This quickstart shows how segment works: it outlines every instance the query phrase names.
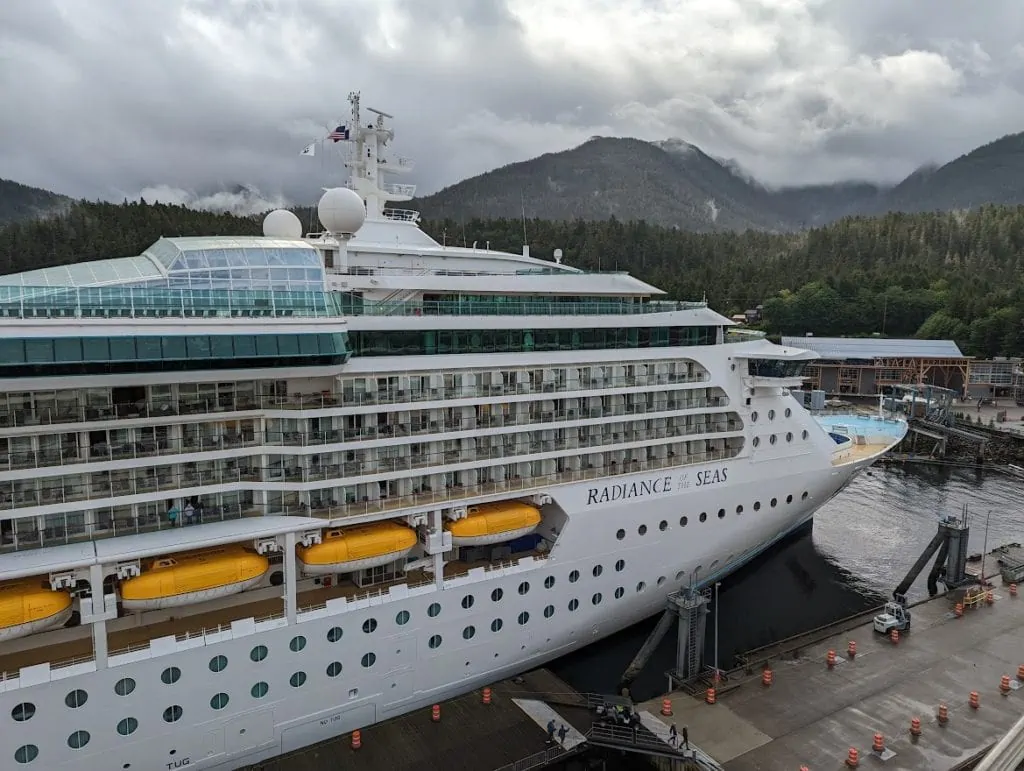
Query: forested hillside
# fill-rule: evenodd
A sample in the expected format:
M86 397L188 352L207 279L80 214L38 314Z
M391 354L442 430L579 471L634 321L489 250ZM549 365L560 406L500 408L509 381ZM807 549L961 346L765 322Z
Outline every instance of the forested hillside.
M876 218L852 218L798 234L732 233L691 233L643 223L527 221L526 229L533 256L545 258L561 247L567 264L586 269L626 270L666 290L671 298L692 299L706 295L713 307L728 315L764 302L766 330L785 334L921 336L955 339L969 355L1024 355L1024 207L987 206L967 213L891 214ZM164 205L76 203L67 214L43 221L21 222L0 228L0 271L13 272L68 262L137 254L160 236L259 234L261 221ZM524 223L518 219L425 222L424 228L440 241L521 251ZM298 212L305 223L309 212Z
M20 220L49 215L67 206L70 202L69 198L49 191L24 185L10 180L0 179L0 226Z

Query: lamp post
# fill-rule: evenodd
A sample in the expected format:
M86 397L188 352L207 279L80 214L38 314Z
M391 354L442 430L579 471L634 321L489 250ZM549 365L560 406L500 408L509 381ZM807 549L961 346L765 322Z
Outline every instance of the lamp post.
M714 679L717 683L719 679L719 659L718 655L719 651L719 594L720 582L716 582L714 586L715 592L714 636Z
M985 569L985 565L987 553L989 526L992 510L988 509L986 516L986 520L983 543L983 550L981 559L980 574L980 585L984 588L986 584Z

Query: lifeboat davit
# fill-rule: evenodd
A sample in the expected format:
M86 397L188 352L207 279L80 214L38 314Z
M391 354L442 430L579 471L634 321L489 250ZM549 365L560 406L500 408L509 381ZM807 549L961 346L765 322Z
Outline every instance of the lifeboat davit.
M472 546L487 545L509 541L534 532L541 521L541 514L537 508L517 501L502 501L471 506L467 510L467 517L458 520L445 522L443 526L445 530L451 533L453 546Z
M72 598L68 592L52 590L45 579L24 579L0 584L0 642L25 636L59 626L67 622L72 613Z
M250 549L237 545L194 552L188 552L155 560L137 576L122 581L120 585L122 607L128 610L155 610L192 604L241 592L259 584L269 569L269 560Z
M346 573L389 564L408 555L418 540L416 532L407 526L394 522L378 522L344 528L330 529L323 534L321 543L307 547L297 546L297 558L304 573L312 575Z

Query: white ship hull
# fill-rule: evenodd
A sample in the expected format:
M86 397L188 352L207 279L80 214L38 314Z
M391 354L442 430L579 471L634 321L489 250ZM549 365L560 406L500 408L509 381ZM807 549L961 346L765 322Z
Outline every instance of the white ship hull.
M232 631L184 641L156 641L149 650L110 656L110 669L96 672L91 661L46 673L22 670L24 679L45 678L50 682L0 682L1 715L7 719L17 704L29 701L47 718L19 723L15 736L5 735L0 756L7 757L26 742L46 749L41 768L104 771L113 768L154 769L185 767L229 771L443 700L537 666L662 611L668 595L696 577L699 584L715 581L740 566L804 523L880 452L836 467L820 456L814 469L781 460L756 463L743 459L553 487L548 494L568 515L549 557L524 559L514 566L446 580L443 592L431 584L300 614L294 626L281 619L233 624ZM62 730L89 732L89 745L75 751L53 737L55 717ZM64 699L75 688L89 693L89 710L67 710ZM139 727L129 736L119 735L115 727L126 717L136 718ZM129 696L116 696L114 684L128 676L137 684ZM161 671L177 666L182 677L170 686L161 681ZM228 665L214 674L209 664L214 656L226 656ZM212 710L211 699L221 693L230 697L224 709ZM180 706L181 719L165 723L164 712ZM257 645L268 649L263 661L251 658ZM327 668L340 661L342 673L331 678ZM371 635L362 630L368 618L378 622ZM410 613L406 626L396 623L401 610ZM266 683L266 696L253 698L260 683ZM431 617L428 607L440 603L441 611ZM470 610L463 607L466 594L474 597ZM496 588L503 592L500 601L491 600ZM301 647L292 641L299 634L306 640ZM376 659L365 668L367 653Z

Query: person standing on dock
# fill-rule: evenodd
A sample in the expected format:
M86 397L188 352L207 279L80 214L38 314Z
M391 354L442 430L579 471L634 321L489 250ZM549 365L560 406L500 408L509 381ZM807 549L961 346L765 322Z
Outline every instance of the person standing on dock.
M669 734L669 743L674 749L678 742L678 734L677 729L674 723L670 725Z
M569 729L567 727L563 722L558 732L558 742L564 745L565 739Z
M548 741L553 743L555 738L556 726L554 719L550 719L546 727L548 735Z
M682 741L683 745L686 749L690 749L689 745L688 736L688 728L684 725L682 732Z

